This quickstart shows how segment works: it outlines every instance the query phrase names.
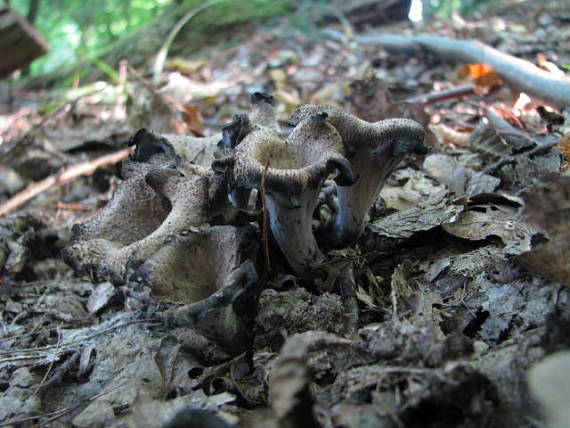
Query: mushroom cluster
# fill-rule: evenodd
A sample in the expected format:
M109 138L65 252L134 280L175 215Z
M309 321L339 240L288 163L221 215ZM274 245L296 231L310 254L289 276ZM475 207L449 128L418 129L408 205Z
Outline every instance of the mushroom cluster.
M389 119L370 124L333 106L306 105L299 107L289 119L293 129L286 138L282 136L276 117L273 97L257 93L252 96L252 111L250 115L237 115L221 134L204 139L154 134L144 129L138 131L129 141L136 149L122 165L122 181L107 206L85 223L74 225L72 243L64 252L64 259L79 273L89 273L95 281L107 280L117 285L132 281L147 284L158 299L185 304L170 321L196 325L208 337L216 339L236 353L247 332L245 326L239 333L240 305L260 289L256 265L262 265L258 259L262 205L266 209L271 233L293 272L307 282L323 274L321 268L328 258L322 249L343 248L354 244L364 229L367 214L388 176L407 153L425 153L424 132L420 124L408 119ZM319 203L321 190L327 179L334 179L331 219L314 230L313 216ZM201 160L196 163L195 148L200 147Z

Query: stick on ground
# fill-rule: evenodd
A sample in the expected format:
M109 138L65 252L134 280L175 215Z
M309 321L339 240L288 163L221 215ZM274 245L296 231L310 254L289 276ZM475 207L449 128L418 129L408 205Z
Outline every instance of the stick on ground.
M0 205L0 217L8 214L38 195L54 186L62 185L70 182L76 178L81 176L93 174L99 168L117 163L124 159L131 153L131 149L127 148L95 159L82 162L63 169L56 174L50 176L39 182L32 183L11 198Z
M377 44L393 50L415 50L419 48L425 49L444 59L468 63L484 63L493 68L504 80L517 89L556 107L562 109L570 106L570 78L557 76L539 68L527 61L496 50L492 47L478 41L466 40L455 40L440 36L428 35L405 36L390 34L359 36L355 40L362 44Z

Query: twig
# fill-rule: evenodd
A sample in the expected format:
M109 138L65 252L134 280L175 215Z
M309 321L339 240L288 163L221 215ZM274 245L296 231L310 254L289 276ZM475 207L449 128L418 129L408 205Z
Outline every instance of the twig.
M267 274L270 270L269 239L268 224L269 226L268 211L266 201L266 194L265 190L266 178L267 171L271 161L268 160L267 164L266 164L261 178L260 189L260 193L262 208L262 217L263 221L262 228L262 246L264 255L266 272Z
M40 383L37 387L32 395L32 397L36 395L37 395L38 391L43 387L55 363L56 359L54 358L51 362L47 369L45 374ZM58 340L57 344L56 353L58 352L58 349L60 345L61 339L61 333L59 332L58 336Z
M84 161L66 168L55 174L50 176L39 182L30 184L23 190L2 204L0 206L0 216L10 213L36 196L54 186L59 186L70 182L80 176L93 174L97 169L105 166L114 164L124 159L130 154L132 149L123 149L114 153L102 156L93 160Z
M460 86L437 92L434 92L409 98L405 100L406 103L421 104L428 104L472 95L476 94L474 84L469 84Z
M491 174L502 167L506 165L515 163L517 158L522 155L526 155L528 157L532 157L538 155L544 154L550 150L558 145L559 141L551 142L540 145L527 152L520 153L516 156L509 156L505 157L494 163L486 167L483 171L484 174Z
M84 98L92 95L101 91L102 90L98 89L82 95L64 103L57 108L51 113L43 118L39 123L35 125L22 137L18 140L11 144L7 144L0 148L0 162L4 159L16 149L17 147L26 142L40 129L44 126L47 122L55 117L64 110L69 107L72 106Z
M356 37L357 42L364 44L378 44L390 49L411 50L421 47L428 50L442 58L469 63L483 63L490 66L505 80L517 89L554 106L561 108L570 106L570 78L560 77L539 68L527 61L499 51L479 41L457 40L439 36L429 35L406 36L390 34L381 35L362 36Z
M86 212L93 211L94 208L76 203L64 203L60 201L57 201L54 208L59 211L65 211Z
M35 393L40 390L45 390L45 389L62 381L63 377L71 370L73 366L77 364L82 353L74 351L61 366L57 368L55 372L48 381L45 376L42 382L38 387ZM46 372L46 376L49 372L50 371Z

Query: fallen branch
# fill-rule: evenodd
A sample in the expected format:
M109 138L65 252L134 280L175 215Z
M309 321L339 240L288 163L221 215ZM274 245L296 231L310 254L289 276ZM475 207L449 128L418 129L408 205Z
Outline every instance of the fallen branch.
M0 147L0 161L4 160L9 155L17 148L21 145L28 143L33 140L31 137L45 125L49 121L57 116L66 109L68 110L77 104L82 99L102 91L98 89L85 94L81 95L71 100L65 102L58 107L51 113L44 117L39 123L35 125L23 136L19 139L11 143L7 143L1 146Z
M92 174L99 168L117 163L124 159L131 153L131 148L123 149L114 153L102 156L93 160L84 161L66 168L55 174L50 176L39 182L32 183L4 203L0 205L0 216L8 214L38 195L54 186L59 186L70 182L78 177Z
M359 36L355 40L362 44L379 44L389 49L406 50L414 50L420 48L428 50L442 58L469 63L483 63L489 65L506 81L515 88L556 107L561 108L570 107L570 78L560 77L539 68L527 61L501 52L481 42L472 40L454 40L445 37L430 35L405 36L389 34L381 35Z
M473 84L466 85L455 87L445 90L422 95L406 99L405 102L415 104L429 104L467 96L475 95L477 94L475 85Z

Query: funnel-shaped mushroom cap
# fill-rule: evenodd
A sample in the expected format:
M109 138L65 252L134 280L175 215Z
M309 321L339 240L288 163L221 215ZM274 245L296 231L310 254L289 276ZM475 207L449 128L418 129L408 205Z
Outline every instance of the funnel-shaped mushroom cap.
M65 250L64 255L66 261L77 271L82 273L89 272L96 280L107 279L116 284L122 284L126 281L127 261L136 264L145 260L161 248L172 236L185 229L203 224L206 220L210 202L208 197L209 183L208 176L203 174L203 168L183 162L170 168L154 168L146 174L144 179L147 186L155 192L159 198L168 201L171 207L167 215L155 230L137 240L125 244L112 239L114 235L106 235L96 239L90 239L76 242ZM101 223L129 228L132 225L116 222L115 218L107 220L101 219ZM121 211L112 212L120 220L124 214L129 219L128 206L123 205ZM152 215L152 212L140 212L141 216ZM136 199L136 195L131 195L130 199ZM135 227L141 222L136 220Z
M350 157L351 152L360 147L371 147L391 155L396 156L414 153L423 154L427 153L427 147L423 144L425 132L422 126L414 120L401 118L387 119L372 123L364 121L349 113L335 106L304 105L297 108L290 117L289 124L295 125L318 112L327 112L328 120L338 131L348 152L347 157Z
M331 173L338 172L336 180L347 185L355 180L349 162L344 158L342 142L338 133L326 120L326 114L318 114L301 122L293 131L285 143L275 132L267 128L261 128L250 133L235 150L234 177L237 184L246 187L260 187L264 174L271 230L285 256L295 271L302 276L307 278L313 275L313 269L324 260L312 233L312 215L318 200L318 193L326 177Z
M72 241L77 242L93 239L103 239L113 242L119 246L128 245L143 238L151 233L160 226L170 211L171 206L168 200L158 195L152 187L147 184L145 177L150 171L172 165L185 163L175 159L185 159L185 155L197 151L207 158L206 164L209 166L213 157L212 152L218 137L206 139L176 136L163 136L157 135L145 129L140 129L129 141L129 145L136 145L134 153L123 162L121 170L122 181L117 188L110 202L97 214L83 223L74 225ZM205 169L195 168L193 173L207 173Z
M290 120L292 124L298 123L316 111L324 109L329 115L329 121L338 131L342 138L347 157L350 162L356 177L356 183L351 187L338 187L338 211L333 220L322 233L323 242L330 247L340 248L354 243L364 229L366 216L379 193L386 179L405 155L413 153L422 154L428 152L423 143L424 131L420 124L410 119L388 119L373 123L363 121L335 107L325 106L306 105L298 108L293 114Z
M134 276L137 280L145 283L151 287L153 294L161 300L189 304L179 310L169 322L179 325L191 324L209 338L219 342L221 346L233 353L241 352L247 343L246 337L248 333L233 305L240 298L242 299L253 290L257 280L255 269L252 263L244 261L255 257L257 250L255 227L236 228L231 226L215 226L204 228L183 230L144 263Z
M344 150L340 136L333 126L328 123L326 114L317 114L299 124L292 132L286 142L281 140L276 133L268 129L259 129L249 134L236 149L235 158L234 174L236 182L243 186L258 187L265 169L267 166L266 181L268 194L276 194L290 200L292 207L300 193L309 188L314 188L320 184L323 178L338 170L337 180L348 184L355 181L349 163L344 156Z
M163 154L171 158L180 157L191 163L207 167L209 167L214 158L214 153L217 149L217 144L220 139L220 134L209 137L202 138L169 134L156 134L142 127L129 141L129 145L136 145L135 151L131 158L140 162L147 162L154 154Z
M122 174L123 180L118 186L108 204L95 215L84 222L75 224L72 228L72 242L77 242L100 238L115 242L121 245L127 245L141 239L156 230L164 220L170 210L170 203L165 199L160 197L145 181L146 174L168 160L165 156L155 156L145 164L128 158L124 161L122 167Z
M245 260L254 257L257 250L256 232L253 227L236 228L232 226L212 226L214 227L193 228L180 231L175 237L140 266L135 276L150 286L154 295L161 300L187 304L203 300L222 288L226 277Z
M275 106L275 99L270 95L265 93L255 92L251 97L252 110L251 113L250 118L253 123L257 125L269 128L278 132L279 130L279 126L277 122Z
M234 149L255 127L248 116L244 114L236 114L230 123L223 128L222 133L222 140L218 142L218 148L224 150Z

